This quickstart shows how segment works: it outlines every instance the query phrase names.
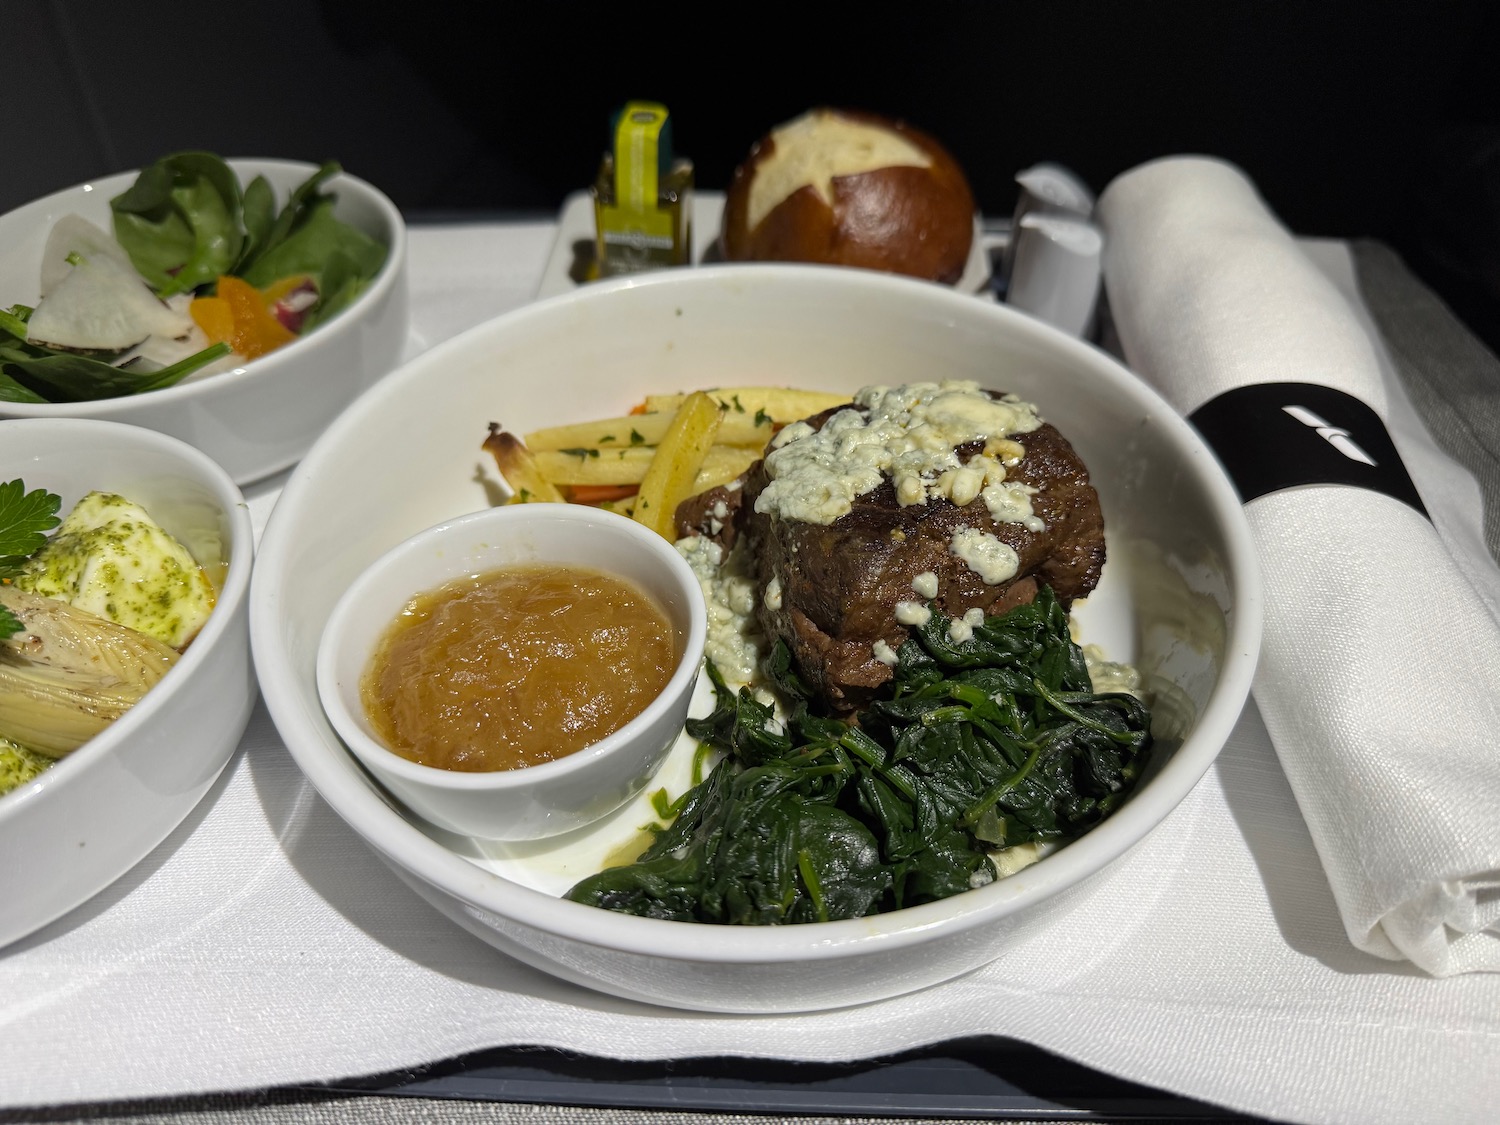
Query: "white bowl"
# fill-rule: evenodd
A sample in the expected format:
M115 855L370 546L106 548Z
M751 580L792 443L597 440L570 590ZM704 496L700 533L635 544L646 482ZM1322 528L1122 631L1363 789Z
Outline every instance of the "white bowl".
M1120 857L1175 808L1214 760L1246 700L1259 643L1261 591L1248 530L1236 492L1197 433L1146 385L1102 352L1013 310L941 287L871 271L792 265L735 264L670 271L599 283L510 312L418 357L349 407L293 472L268 523L253 584L252 641L266 704L297 762L326 800L410 886L467 930L532 966L604 992L682 1008L737 1012L784 1012L827 1008L887 997L945 980L986 963L1015 937L1059 923ZM764 383L842 390L940 377L968 378L1027 397L1068 437L1091 470L1105 514L1109 562L1082 618L1085 639L1138 666L1157 696L1154 714L1158 747L1150 775L1127 802L1091 832L1010 878L936 902L867 918L781 927L722 927L610 915L559 896L628 840L647 812L632 802L593 829L543 845L496 847L423 829L389 804L322 714L315 673L318 638L344 588L377 556L424 526L492 504L495 467L480 448L492 420L514 431L623 413L647 392ZM664 764L662 784L679 793L691 739Z
M137 425L176 437L212 455L239 485L246 485L292 466L348 402L401 362L410 330L405 224L397 207L373 185L343 172L323 184L323 190L336 195L335 215L389 246L386 264L352 306L309 334L239 368L138 395L65 404L0 403L0 418L96 418ZM43 250L55 221L73 212L111 231L110 200L133 184L139 172L129 171L66 188L0 216L0 307L37 302ZM316 169L316 165L284 160L232 159L227 162L244 184L263 174L276 190L278 205Z
M248 596L253 553L252 525L241 493L222 468L198 450L157 432L110 422L75 419L0 421L0 480L23 479L28 490L43 488L62 497L61 516L89 491L114 491L140 504L206 566L218 587L217 603L205 626L162 680L107 729L31 781L0 798L0 904L0 945L16 940L78 906L124 874L175 829L203 797L229 761L248 722L257 694L248 635Z
M617 810L646 787L682 731L702 663L706 629L705 608L697 577L682 556L664 538L626 517L580 505L534 503L484 509L425 530L380 557L353 582L334 609L323 634L318 661L319 692L329 718L348 746L392 794L425 820L448 831L491 840L532 840L575 831ZM361 681L385 631L412 597L460 578L519 563L591 567L636 584L663 608L679 640L679 659L666 687L642 712L609 736L564 757L524 768L467 773L427 766L393 752L379 737L362 703Z

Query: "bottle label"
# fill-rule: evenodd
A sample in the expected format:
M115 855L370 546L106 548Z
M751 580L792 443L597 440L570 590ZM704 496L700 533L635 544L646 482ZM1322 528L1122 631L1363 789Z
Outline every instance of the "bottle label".
M671 250L674 245L673 215L660 207L660 177L662 132L668 117L666 108L658 103L629 102L620 114L614 137L615 204L603 209L601 234L606 244L637 250Z

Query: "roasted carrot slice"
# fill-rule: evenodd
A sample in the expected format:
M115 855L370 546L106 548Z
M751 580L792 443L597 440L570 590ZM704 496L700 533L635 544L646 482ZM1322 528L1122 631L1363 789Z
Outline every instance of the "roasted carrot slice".
M639 484L601 484L599 485L574 485L568 487L569 500L574 503L595 505L605 502L626 499L638 494Z

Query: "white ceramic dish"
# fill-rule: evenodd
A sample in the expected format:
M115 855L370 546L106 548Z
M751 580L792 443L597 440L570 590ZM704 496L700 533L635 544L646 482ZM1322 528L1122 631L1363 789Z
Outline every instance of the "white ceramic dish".
M810 1011L887 997L950 978L991 960L1011 937L1056 922L1107 868L1174 808L1213 761L1247 697L1259 641L1261 595L1250 541L1237 495L1196 433L1147 386L1099 351L1012 310L930 284L873 272L810 266L735 264L601 282L515 311L422 354L352 405L293 472L268 523L253 585L252 637L263 695L294 757L323 796L404 880L457 923L528 964L604 992L685 1008L739 1012ZM1095 831L1008 879L945 900L865 919L772 928L712 927L610 915L557 897L633 837L645 811L631 804L586 832L538 846L504 848L424 830L393 807L342 744L322 713L314 676L318 635L344 588L373 558L422 527L492 503L494 467L480 447L492 420L514 430L622 413L648 391L762 383L846 390L941 376L972 379L1026 396L1070 438L1092 471L1105 513L1110 559L1082 619L1086 639L1139 666L1157 698L1158 755L1148 783ZM674 796L686 784L685 738L663 768L662 782Z
M0 420L0 480L23 479L28 489L44 488L62 497L61 515L90 490L114 491L140 504L207 567L219 587L214 613L174 667L134 706L99 735L25 785L0 798L0 932L0 946L23 937L86 901L125 873L175 829L203 797L233 755L258 696L248 637L248 599L254 535L242 495L223 469L198 450L155 431L90 419Z
M444 830L489 840L534 840L575 831L611 813L644 790L682 730L703 658L707 616L697 577L682 556L664 538L641 525L608 512L578 505L537 503L486 508L424 530L380 557L355 580L334 608L320 645L317 678L325 711L348 746L393 795L426 820ZM460 578L518 564L586 567L605 571L644 590L667 615L678 639L678 664L665 688L647 708L614 733L565 757L525 768L482 772L461 772L422 765L392 751L380 739L364 707L360 689L366 669L384 633L412 597Z
M405 223L395 205L373 185L342 172L323 186L337 197L334 214L389 246L386 264L353 306L312 333L244 366L141 395L66 404L0 403L0 418L95 418L142 426L174 436L210 454L243 486L292 466L351 399L401 362L410 330ZM0 216L0 307L37 302L44 245L56 220L77 213L107 231L113 229L109 201L133 184L138 173L132 170L64 189ZM283 160L234 159L227 161L244 185L263 174L276 190L278 203L317 169L315 165Z

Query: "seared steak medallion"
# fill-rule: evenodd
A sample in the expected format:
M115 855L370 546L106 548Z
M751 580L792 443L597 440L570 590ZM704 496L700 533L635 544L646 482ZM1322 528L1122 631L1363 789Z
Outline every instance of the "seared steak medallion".
M1049 584L1065 607L1096 588L1105 558L1102 515L1085 467L1065 437L1015 398L985 392L970 382L862 390L853 408L839 408L786 428L739 482L685 504L677 513L682 534L711 534L727 547L738 536L754 560L761 592L756 615L767 637L785 639L802 676L837 715L863 706L890 677L894 654L929 604L958 619L972 609L991 615L1031 600L1040 584Z

